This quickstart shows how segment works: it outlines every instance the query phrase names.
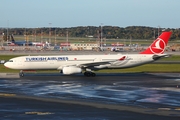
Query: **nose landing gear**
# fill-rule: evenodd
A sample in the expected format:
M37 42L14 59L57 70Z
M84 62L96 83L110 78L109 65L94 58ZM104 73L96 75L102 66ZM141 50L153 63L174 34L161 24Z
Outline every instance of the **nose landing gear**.
M21 77L24 77L24 74L22 69L19 73L20 78Z

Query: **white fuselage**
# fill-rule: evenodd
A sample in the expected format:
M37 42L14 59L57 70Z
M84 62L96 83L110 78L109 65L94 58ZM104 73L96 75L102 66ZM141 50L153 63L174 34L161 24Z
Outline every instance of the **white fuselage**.
M137 66L152 62L154 61L153 56L152 54L134 54L128 55L119 54L115 55L70 55L50 56L26 56L18 57L11 59L7 62L4 65L9 68L13 69L26 70L34 70L53 69L60 70L64 68L62 67L69 66L79 66L94 63L100 63L91 67L91 69L102 69L121 68L125 68ZM105 63L106 64L101 64L101 63Z

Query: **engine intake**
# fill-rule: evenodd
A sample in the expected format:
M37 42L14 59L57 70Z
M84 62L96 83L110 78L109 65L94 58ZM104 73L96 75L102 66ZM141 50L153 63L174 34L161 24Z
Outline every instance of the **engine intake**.
M62 72L62 73L66 75L73 74L81 73L82 71L82 69L74 66L71 66L67 67L63 67Z

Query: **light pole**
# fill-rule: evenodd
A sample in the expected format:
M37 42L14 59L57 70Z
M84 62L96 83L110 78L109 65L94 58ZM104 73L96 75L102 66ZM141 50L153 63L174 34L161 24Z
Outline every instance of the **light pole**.
M7 22L7 43L9 40L9 35L8 31L9 23L9 19Z
M43 30L41 28L41 44L43 41Z
M102 30L102 26L103 24L101 22L101 34L100 45L101 51L103 51L102 40L103 34Z
M36 33L36 27L35 30L35 43L36 41L36 36L37 38Z
M160 25L159 27L158 25L158 37L159 35Z
M57 45L56 41L57 43L56 38L56 28L55 31L55 46Z
M68 49L68 29L66 32L66 43Z
M51 23L49 23L49 43L51 43Z

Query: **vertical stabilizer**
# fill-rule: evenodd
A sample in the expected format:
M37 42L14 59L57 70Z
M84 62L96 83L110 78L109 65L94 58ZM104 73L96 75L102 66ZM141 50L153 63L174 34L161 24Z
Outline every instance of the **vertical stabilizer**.
M13 35L10 36L11 38L12 43L16 43L15 42Z
M144 51L139 54L163 54L170 38L171 34L171 32L163 32L149 47Z

